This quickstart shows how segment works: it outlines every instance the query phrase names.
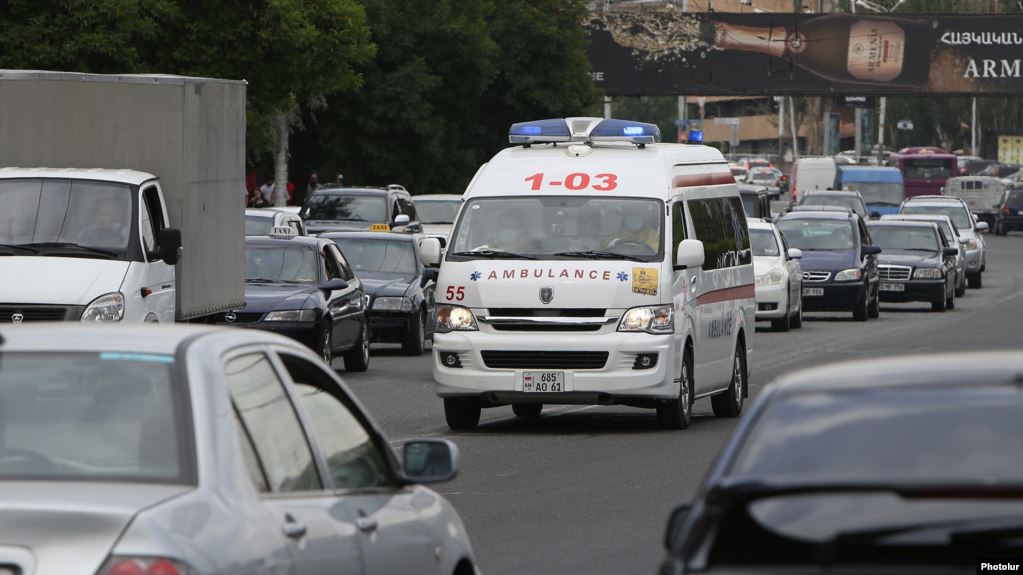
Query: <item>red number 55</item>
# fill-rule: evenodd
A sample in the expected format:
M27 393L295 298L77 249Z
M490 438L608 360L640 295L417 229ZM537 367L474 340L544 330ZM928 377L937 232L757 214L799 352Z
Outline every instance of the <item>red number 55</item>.
M464 300L465 294L464 290L465 290L464 286L448 286L446 290L446 297L448 301L460 301Z

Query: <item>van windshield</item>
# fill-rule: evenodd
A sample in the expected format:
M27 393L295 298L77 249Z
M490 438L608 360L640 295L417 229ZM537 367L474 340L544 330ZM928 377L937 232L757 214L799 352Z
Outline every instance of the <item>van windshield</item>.
M844 188L848 190L854 190L859 191L865 204L869 205L892 206L897 208L905 198L904 185L897 182L850 182L845 184Z
M627 259L641 261L662 261L664 203L652 199L562 196L539 197L497 197L473 199L467 202L453 235L454 239L448 253L451 260L520 256L531 259Z

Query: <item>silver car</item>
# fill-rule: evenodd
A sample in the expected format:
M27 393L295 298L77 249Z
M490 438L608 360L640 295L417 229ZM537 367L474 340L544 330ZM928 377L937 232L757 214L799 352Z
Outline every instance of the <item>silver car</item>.
M969 287L975 289L982 288L982 273L986 268L986 253L982 233L989 231L989 225L985 222L979 221L970 211L966 203L960 198L948 196L918 196L903 201L898 214L905 215L935 214L948 216L956 227L961 239L966 241L966 275Z
M919 215L892 214L882 216L881 221L928 221L936 223L943 231L951 246L959 249L956 258L956 276L955 297L961 297L965 295L967 285L966 278L967 271L966 264L966 248L969 241L964 238L960 237L957 229L948 216L942 215Z
M372 574L405 573L469 575L477 569L462 519L443 497L419 484L453 479L459 452L445 440L410 441L404 445L401 464L381 432L337 376L305 347L287 338L255 330L144 326L127 328L28 325L0 329L0 573L24 575Z

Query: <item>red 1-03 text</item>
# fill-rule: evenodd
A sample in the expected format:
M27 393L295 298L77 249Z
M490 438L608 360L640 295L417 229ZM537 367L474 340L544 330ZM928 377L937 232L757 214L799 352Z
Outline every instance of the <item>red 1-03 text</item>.
M569 174L562 179L547 178L544 173L537 173L525 178L524 182L531 182L531 191L539 191L545 186L550 189L563 187L572 191L577 191L589 188L598 191L610 191L616 189L618 176L612 173L600 173L592 175L577 172Z

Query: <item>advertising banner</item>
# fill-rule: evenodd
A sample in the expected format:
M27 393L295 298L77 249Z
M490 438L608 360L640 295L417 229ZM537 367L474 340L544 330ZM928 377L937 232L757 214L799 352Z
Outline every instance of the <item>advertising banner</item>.
M1023 15L921 15L889 16L869 14L689 13L678 11L595 11L586 25L590 41L589 56L595 82L609 95L764 95L768 94L827 95L958 94L970 95L1023 93L1021 65L1023 58Z

